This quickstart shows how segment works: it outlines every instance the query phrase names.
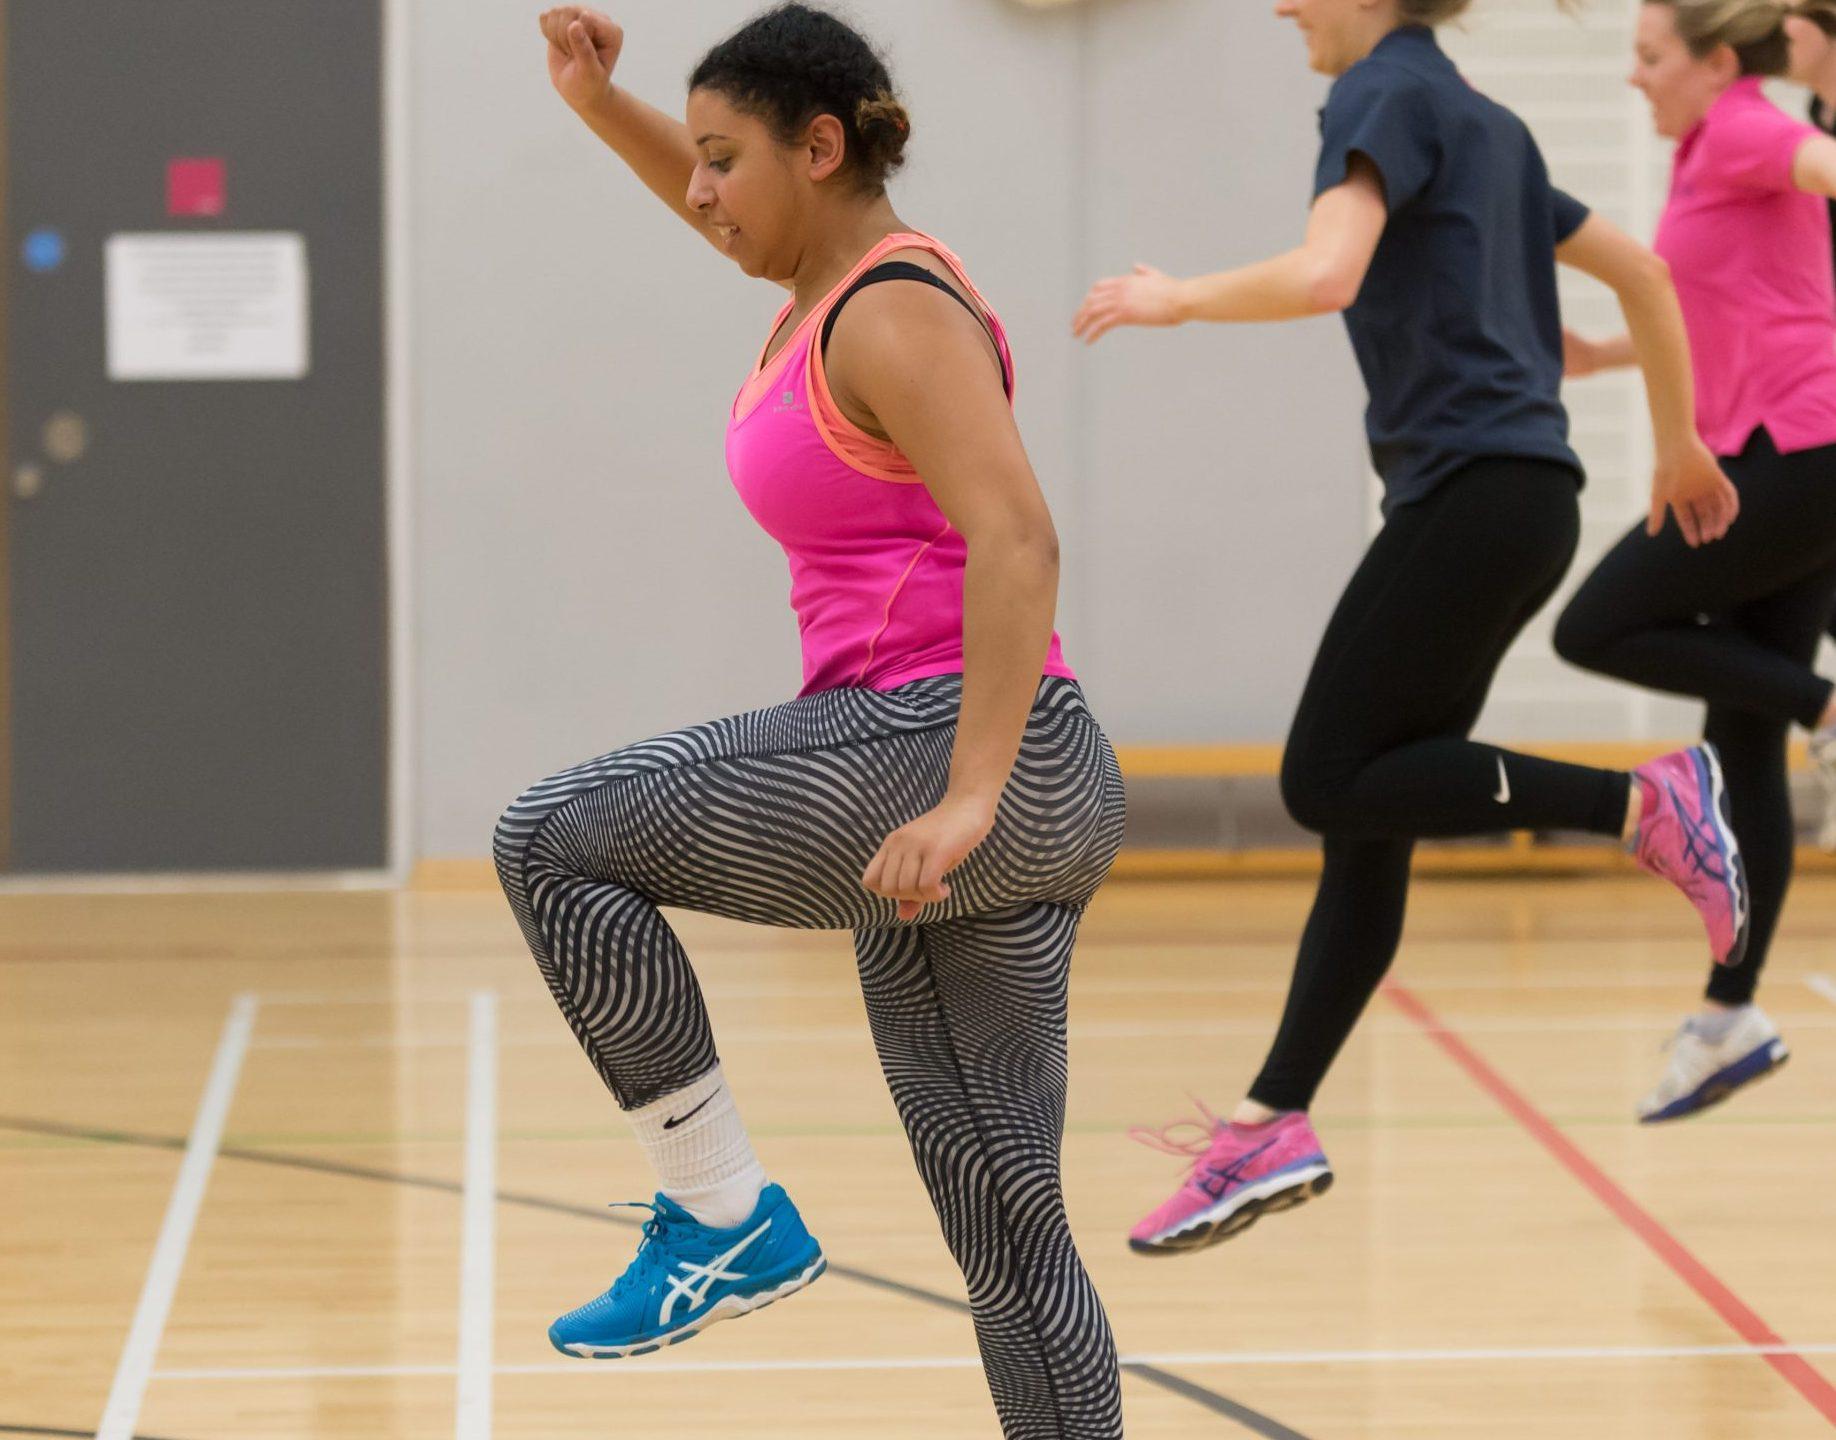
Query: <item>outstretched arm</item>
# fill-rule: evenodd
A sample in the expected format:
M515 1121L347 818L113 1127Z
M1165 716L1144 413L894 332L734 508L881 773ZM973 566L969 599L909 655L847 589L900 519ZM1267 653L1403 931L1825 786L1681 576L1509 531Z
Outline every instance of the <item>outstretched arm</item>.
M1194 321L1225 322L1283 321L1342 311L1356 301L1387 221L1383 184L1374 165L1362 155L1352 155L1346 181L1321 193L1312 208L1306 235L1301 246L1264 262L1184 281L1140 265L1132 275L1099 281L1089 292L1074 321L1074 333L1090 344L1119 325L1168 326Z
M1828 136L1813 136L1805 140L1795 152L1792 169L1792 180L1797 189L1836 200L1836 139Z

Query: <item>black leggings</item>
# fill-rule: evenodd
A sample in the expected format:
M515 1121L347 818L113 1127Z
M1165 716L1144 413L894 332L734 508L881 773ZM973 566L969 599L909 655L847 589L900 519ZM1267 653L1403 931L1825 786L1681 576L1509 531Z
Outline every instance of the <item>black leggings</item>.
M1741 495L1741 515L1724 540L1692 551L1671 524L1655 540L1636 528L1607 555L1571 602L1555 630L1557 652L1576 665L1655 690L1700 698L1708 702L1704 736L1720 748L1734 821L1751 885L1752 929L1743 964L1713 969L1707 994L1722 1003L1744 1004L1753 996L1791 879L1795 838L1788 783L1787 740L1791 723L1815 727L1833 690L1811 667L1836 596L1836 446L1780 455L1765 430L1759 430L1739 457L1722 462Z
M1518 755L1467 739L1507 649L1555 590L1572 560L1579 533L1578 478L1570 468L1543 461L1491 458L1473 463L1424 500L1398 509L1374 540L1328 626L1293 724L1282 767L1283 798L1295 819L1323 836L1324 870L1279 1032L1250 1098L1277 1110L1304 1109L1384 976L1401 938L1414 839L1526 829L1564 829L1616 835L1622 830L1631 782L1624 774Z

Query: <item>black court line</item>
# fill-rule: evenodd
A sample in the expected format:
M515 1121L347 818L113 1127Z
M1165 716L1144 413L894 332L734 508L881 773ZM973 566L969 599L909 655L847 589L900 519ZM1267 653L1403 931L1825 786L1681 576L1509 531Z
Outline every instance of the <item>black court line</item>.
M93 1440L95 1431L60 1428L0 1424L0 1435L9 1435L31 1437L60 1437L69 1437L69 1440ZM133 1440L160 1440L160 1437L136 1435Z
M1310 1440L1306 1435L1229 1397L1152 1365L1126 1361L1121 1368L1146 1382L1218 1414L1266 1440ZM219 1156L244 1162L459 1195L464 1192L461 1183L276 1152L224 1147ZM93 1129L29 1119L0 1116L0 1129L89 1142L184 1152L185 1138ZM827 1273L922 1304L965 1316L972 1313L966 1302L864 1270L831 1262ZM584 1207L546 1197L499 1190L496 1195L497 1203L635 1229L642 1223L605 1208ZM72 1434L26 1430L24 1434Z

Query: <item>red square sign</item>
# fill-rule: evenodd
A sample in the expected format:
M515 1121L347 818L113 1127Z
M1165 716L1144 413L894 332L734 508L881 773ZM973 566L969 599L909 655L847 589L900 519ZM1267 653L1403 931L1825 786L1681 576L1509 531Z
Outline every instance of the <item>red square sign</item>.
M227 167L224 158L181 158L172 160L168 167L168 212L170 217L218 217L224 214L227 202Z

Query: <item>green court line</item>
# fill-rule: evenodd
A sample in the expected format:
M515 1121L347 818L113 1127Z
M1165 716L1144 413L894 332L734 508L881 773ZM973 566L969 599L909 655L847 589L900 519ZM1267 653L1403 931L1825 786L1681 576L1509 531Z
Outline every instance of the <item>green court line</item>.
M343 1148L461 1145L464 1133L458 1129L392 1132L246 1132L224 1136L224 1145L255 1149L272 1146ZM1422 1115L1398 1117L1343 1116L1322 1118L1319 1128L1331 1132L1514 1130L1510 1117L1499 1115ZM748 1129L755 1137L785 1139L905 1138L897 1124L875 1125L750 1125ZM558 1129L505 1128L499 1132L500 1143L635 1143L628 1130L608 1126ZM1725 1113L1697 1117L1692 1128L1739 1128L1836 1127L1836 1112L1804 1114L1735 1114ZM84 1148L97 1143L84 1137L16 1134L0 1136L0 1150ZM1619 1130L1637 1128L1628 1114L1561 1114L1552 1118L1565 1129ZM1078 1123L1067 1126L1066 1135L1126 1137L1126 1124Z

